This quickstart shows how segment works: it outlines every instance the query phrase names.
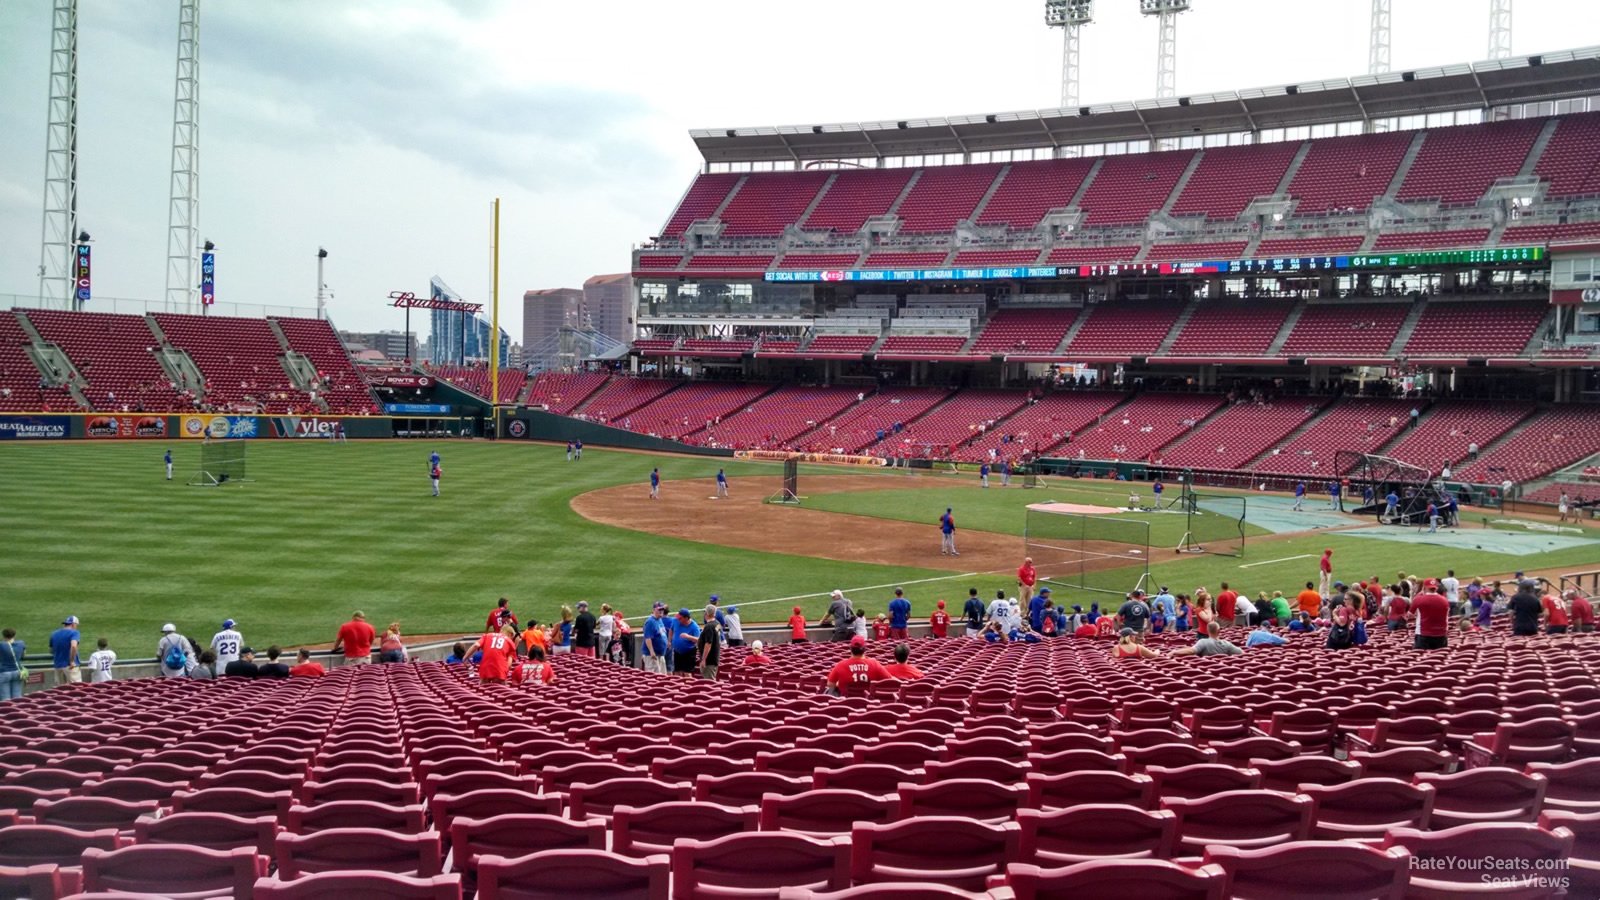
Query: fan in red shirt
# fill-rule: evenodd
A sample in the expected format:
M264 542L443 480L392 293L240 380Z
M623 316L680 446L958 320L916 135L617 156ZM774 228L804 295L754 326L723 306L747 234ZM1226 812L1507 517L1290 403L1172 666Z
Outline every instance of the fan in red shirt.
M509 608L509 598L502 597L498 601L497 607L487 615L485 631L499 631L504 625L511 625L518 630L521 630L516 616Z
M1092 638L1097 636L1098 632L1097 626L1085 623L1074 630L1073 635L1079 638Z
M807 623L801 612L801 607L795 606L788 622L791 632L791 643L807 642Z
M516 656L514 632L508 628L501 631L485 633L476 646L483 653L478 668L479 681L505 683Z
M529 655L527 660L513 668L511 674L513 683L521 684L526 683L551 684L555 683L556 678L554 670L550 663L546 661L543 651L536 646L529 649Z
M359 610L352 613L352 619L339 628L336 640L332 649L336 652L343 650L347 666L372 663L371 654L372 644L376 636L374 628L365 621L364 614Z
M1414 645L1415 649L1422 650L1442 649L1446 647L1449 621L1449 601L1439 590L1438 580L1428 579L1424 584L1424 591L1411 599L1411 608L1416 618Z
M1114 637L1117 633L1117 625L1114 617L1109 615L1101 615L1097 620L1095 624L1095 635L1101 637Z
M756 640L751 643L749 652L742 662L746 665L771 665L772 659L764 653L764 644L761 640Z
M880 614L872 623L873 638L877 640L885 640L890 636L891 630L890 626L886 618Z
M1390 598L1388 609L1387 624L1388 629L1392 631L1399 630L1404 627L1409 604L1405 597L1397 593Z
M1571 629L1577 632L1589 632L1594 630L1594 613L1590 601L1580 593L1576 591L1569 591L1567 595L1570 611Z
M895 662L884 668L892 678L904 681L924 678L924 673L908 662L909 654L909 646L903 643L897 645L894 650Z
M1238 593L1230 589L1227 583L1223 582L1220 586L1220 592L1216 598L1217 621L1224 626L1232 625L1235 620Z
M827 689L840 695L862 694L871 682L884 680L891 677L882 664L865 656L866 641L858 636L850 641L850 656L836 664L830 671L826 683Z
M938 600L936 609L930 616L930 628L932 636L936 638L944 638L948 636L948 629L951 618L945 610L945 600Z
M1031 557L1026 557L1017 571L1019 588L1018 599L1025 604L1032 597L1037 579L1036 571Z
M1547 615L1546 628L1546 634L1560 634L1568 632L1569 619L1566 607L1561 598L1555 594L1547 594L1540 601Z

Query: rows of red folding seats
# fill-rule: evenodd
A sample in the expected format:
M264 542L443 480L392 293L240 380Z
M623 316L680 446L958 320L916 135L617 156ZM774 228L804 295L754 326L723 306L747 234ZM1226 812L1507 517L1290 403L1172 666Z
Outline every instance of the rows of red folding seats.
M1481 449L1507 432L1528 415L1529 410L1501 402L1458 400L1440 400L1431 404L1420 418L1417 427L1409 430L1403 438L1384 451L1386 455L1438 473L1445 465L1454 466L1468 459L1470 445L1475 444Z
M661 233L663 237L676 237L682 235L692 223L711 217L741 177L738 173L699 174L679 206L668 220Z
M759 343L759 353L796 353L802 341L790 339L775 339L763 338Z
M1090 425L1127 395L1115 391L1061 391L1041 396L985 434L959 449L955 455L956 460L972 462L1017 460L1025 454L1040 456Z
M1499 242L1503 246L1528 245L1540 245L1570 240L1600 236L1600 221L1554 223L1552 224L1511 226L1505 229Z
M811 352L824 353L866 353L879 340L877 335L851 335L821 334L812 338L806 349Z
M766 270L775 258L774 254L761 254L739 255L720 253L697 253L692 255L683 270L687 272L712 272L730 275L758 275Z
M1341 450L1375 454L1406 427L1413 401L1361 398L1345 398L1334 403L1311 428L1292 440L1275 448L1251 467L1256 471L1328 480L1346 474L1337 470L1337 453Z
M998 353L1051 353L1057 348L1081 312L1079 308L1021 309L998 309L986 322L971 350L974 355L990 355Z
M970 338L965 336L889 335L878 350L878 355L891 354L952 355L958 354Z
M1381 234L1373 246L1374 251L1418 250L1456 248L1476 248L1484 246L1489 234L1489 228L1392 233Z
M25 350L32 342L12 312L0 313L0 410L13 411L40 411L75 408L76 404L69 392L57 388L47 396L40 388L41 374Z
M180 395L152 352L160 345L143 316L27 309L16 314L25 315L46 342L58 345L89 384L84 393L95 410L118 411L124 406L151 411L172 411L192 409L191 401ZM65 388L44 389L42 398L54 409L72 409L78 406ZM37 369L24 359L34 376L33 388L37 389ZM17 336L26 339L17 323Z
M861 254L852 251L851 253L786 253L774 268L781 270L789 270L793 269L804 270L813 269L832 270L853 269Z
M870 253L862 264L862 268L900 268L941 266L948 255L946 251L918 252L894 252L886 251Z
M362 414L375 413L381 410L366 382L350 358L348 351L328 321L320 319L270 317L277 322L291 350L306 356L314 365L322 382L318 394L329 402L331 413Z
M772 449L789 448L797 436L814 430L856 402L857 389L841 387L817 387L786 385L727 416L712 430L718 446L740 449Z
M950 232L956 223L968 219L1003 167L997 163L968 165L928 167L921 170L921 175L895 213L901 222L900 231L907 233Z
M1556 481L1534 490L1524 492L1519 499L1529 502L1555 505L1559 502L1562 495L1566 494L1570 503L1600 499L1600 482L1568 481Z
M490 374L487 368L481 366L429 365L426 370L436 377L477 396L487 399L492 388ZM527 380L527 374L525 370L501 368L499 372L498 387L498 402L504 404L512 403L521 392Z
M528 400L529 407L543 406L551 412L561 415L568 415L605 384L610 375L603 372L581 372L575 373L543 372L536 376Z
M1534 479L1581 461L1600 452L1600 412L1590 406L1564 405L1548 408L1530 417L1515 428L1508 438L1491 449L1484 447L1477 461L1460 466L1454 474L1457 480L1496 484L1509 480L1520 483Z
M1033 161L1013 163L1002 182L980 214L978 221L982 225L1004 224L1015 230L1024 231L1033 229L1048 211L1067 207L1095 163L1095 158L1079 158Z
M1170 151L1105 157L1102 166L1094 176L1079 203L1086 212L1085 225L1140 224L1164 205L1172 190L1194 156L1194 150L1176 150Z
M958 251L952 265L959 266L1008 266L1031 265L1037 261L1042 251L1038 249L1020 249L1016 250L968 250Z
M1463 357L1520 356L1532 340L1539 325L1549 312L1549 303L1542 301L1483 301L1455 302L1432 300L1424 309L1403 349L1405 356L1458 356Z
M804 229L853 233L859 230L869 218L884 215L903 191L914 170L903 168L895 169L840 170L833 184L828 187L817 206L801 225Z
M1243 240L1190 243L1160 243L1152 246L1144 261L1152 263L1167 262L1196 262L1235 259L1241 257L1248 241Z
M1300 427L1321 409L1327 400L1311 398L1284 398L1269 404L1258 404L1246 401L1238 402L1188 435L1169 445L1156 455L1157 462L1164 465L1202 469L1237 469L1259 456Z
M1182 328L1169 351L1171 355L1198 355L1231 354L1265 356L1294 306L1289 301L1201 301Z
M1067 456L1083 459L1141 460L1150 457L1157 450L1195 428L1199 422L1222 405L1223 399L1216 395L1200 395L1145 393L1117 408L1093 425L1083 428L1058 452Z
M694 435L696 442L705 443L714 438L719 420L748 405L771 390L771 385L691 382L632 411L627 417L631 422L623 426L632 431L676 439ZM695 434L709 428L706 434Z
M797 449L813 452L825 452L836 448L848 453L854 453L881 439L879 432L886 436L892 432L895 424L910 422L950 396L950 391L938 388L885 388L865 397L859 403L810 432L796 438Z
M1348 209L1358 211L1367 209L1374 198L1384 195L1414 136L1411 132L1393 132L1384 134L1365 134L1314 140L1289 186L1288 193L1298 201L1295 210L1298 215Z
M1410 303L1369 302L1365 303L1314 303L1306 305L1280 350L1282 355L1300 357L1359 356L1373 358L1386 358L1410 310Z
M1183 301L1152 300L1146 301L1107 303L1091 307L1084 321L1063 352L1068 358L1078 353L1086 356L1107 355L1151 356L1156 354L1177 320L1185 305Z
M680 342L678 337L670 337L666 338L640 338L633 341L634 348L648 353L652 351L658 352L676 349Z
M963 443L981 435L997 422L1021 408L1029 398L1026 393L1016 391L969 389L956 393L946 402L914 421L905 422L900 433L889 434L869 449L874 454L895 457L941 456Z
M205 401L217 405L241 404L260 407L271 413L307 411L318 409L306 393L294 387L283 367L283 349L266 320L216 316L194 316L153 312L153 317L171 345L187 352L205 378Z
M802 171L804 172L756 173L748 175L719 216L725 227L722 234L733 237L782 235L787 226L796 224L829 177L826 171Z
M684 257L680 254L651 254L638 256L635 268L642 271L671 270L677 269Z
M1535 174L1548 182L1548 194L1553 197L1578 196L1600 193L1600 157L1596 151L1600 144L1600 112L1563 116L1534 169Z
M613 379L594 395L582 409L581 417L598 422L616 424L629 429L629 414L634 410L658 398L683 383L675 380L661 379L619 377Z
M1298 140L1274 143L1206 148L1203 157L1173 206L1172 213L1179 216L1200 214L1211 220L1232 219L1239 215L1255 196L1272 195L1302 144Z
M1518 119L1507 121L1427 129L1422 147L1395 196L1402 201L1436 199L1445 204L1475 203L1496 180L1517 175L1547 120L1541 119Z
M1341 255L1357 252L1364 241L1364 234L1357 235L1303 238L1265 238L1259 243L1253 257L1263 259L1283 257Z
M1065 265L1070 267L1094 265L1131 263L1141 248L1136 244L1101 246L1058 246L1051 250L1046 261L1050 264Z

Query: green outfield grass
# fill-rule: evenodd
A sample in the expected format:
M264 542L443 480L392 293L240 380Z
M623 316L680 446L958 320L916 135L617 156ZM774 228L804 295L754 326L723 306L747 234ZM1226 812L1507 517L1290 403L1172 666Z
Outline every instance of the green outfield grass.
M649 469L658 464L668 484L681 478L710 478L721 465L733 476L779 473L778 465L587 450L579 463L566 463L561 448L518 443L456 442L259 442L249 445L250 484L216 488L185 487L183 481L197 469L200 447L195 443L172 441L177 477L165 482L161 461L167 442L0 444L0 458L8 472L0 518L0 624L15 628L34 651L68 613L81 616L87 641L106 635L124 657L153 653L161 623L172 621L188 635L207 641L225 617L233 617L253 645L331 641L338 624L360 607L378 627L398 619L409 634L473 632L499 595L510 596L518 613L548 621L563 603L606 600L637 616L655 599L698 608L713 591L734 602L825 592L831 588L891 584L949 573L766 554L672 539L593 523L572 512L568 502L577 494L612 485L636 482L643 502ZM443 457L442 497L432 498L426 474L428 453L435 448ZM789 603L752 607L748 619L785 619ZM813 598L800 604L819 619L826 603Z

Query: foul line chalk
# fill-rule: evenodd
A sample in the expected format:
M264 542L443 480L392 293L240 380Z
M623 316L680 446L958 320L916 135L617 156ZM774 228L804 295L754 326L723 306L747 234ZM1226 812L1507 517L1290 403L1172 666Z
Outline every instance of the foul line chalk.
M1257 566L1266 565L1295 560L1315 558L1315 554L1304 554L1295 556L1240 565L1239 568L1246 569Z

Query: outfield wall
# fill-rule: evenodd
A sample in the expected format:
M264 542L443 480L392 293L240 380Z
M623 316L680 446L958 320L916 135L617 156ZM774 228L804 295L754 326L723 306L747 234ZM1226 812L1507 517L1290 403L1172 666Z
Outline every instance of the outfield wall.
M347 438L390 438L415 434L461 433L463 427L473 431L473 418L457 416L372 416L191 414L101 413L0 413L0 441L33 442L59 440L201 440L209 426L214 439L248 439L331 438L340 424Z
M700 447L583 420L532 409L501 410L500 433L514 439L558 442L581 441L587 445L654 451L726 457L733 457L733 451L728 449Z

